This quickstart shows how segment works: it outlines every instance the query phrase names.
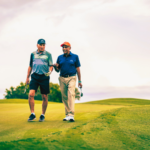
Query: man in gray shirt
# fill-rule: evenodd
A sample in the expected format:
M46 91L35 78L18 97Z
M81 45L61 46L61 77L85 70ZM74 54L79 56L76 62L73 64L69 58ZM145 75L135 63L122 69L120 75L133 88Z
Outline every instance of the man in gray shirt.
M34 99L35 93L37 90L39 85L42 96L43 101L42 106L42 113L40 117L39 121L44 121L45 117L45 114L48 103L48 95L50 91L49 86L50 75L53 69L52 63L53 65L53 63L51 54L49 52L45 51L45 40L43 39L39 39L37 43L37 48L38 48L36 52L31 53L30 62L27 75L26 84L29 84L29 79L30 75L31 74L30 89L29 94L29 107L30 105L31 114L29 117L28 121L32 121L37 118L36 117L34 111Z

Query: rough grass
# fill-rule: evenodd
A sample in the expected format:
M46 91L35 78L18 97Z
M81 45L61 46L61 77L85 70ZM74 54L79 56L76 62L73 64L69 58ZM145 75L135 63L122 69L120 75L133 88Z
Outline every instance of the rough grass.
M73 149L74 150L83 149L90 150L94 149L103 150L146 150L150 149L150 131L149 127L150 121L150 101L146 100L136 99L112 99L92 102L80 104L75 105L76 114L75 116L76 122L72 123L68 122L63 122L62 120L64 116L64 108L63 104L59 103L54 103L50 102L46 113L46 117L45 122L38 122L39 117L41 113L41 102L36 100L35 105L35 111L37 119L33 122L26 122L30 114L29 108L27 100L13 100L4 100L0 101L0 113L1 117L0 122L0 150L6 149L9 150L20 150L33 149L38 150L42 149L47 150L51 149L52 150L64 149L67 150Z

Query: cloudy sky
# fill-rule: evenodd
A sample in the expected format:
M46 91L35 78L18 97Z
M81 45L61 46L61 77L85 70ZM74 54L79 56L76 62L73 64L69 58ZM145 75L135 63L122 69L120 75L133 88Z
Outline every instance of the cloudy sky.
M46 50L52 54L54 64L55 63L58 55L62 54L62 50L60 46L64 41L70 42L72 46L72 52L79 55L81 63L81 71L84 96L81 100L83 101L119 97L130 97L150 99L150 61L149 57L150 51L150 0L21 0L0 0L0 49L1 53L0 58L0 97L2 100L6 88L19 85L21 81L25 82L29 63L30 53L36 50L36 43L39 38L44 38L46 41ZM51 76L51 82L58 83L58 73L53 72Z

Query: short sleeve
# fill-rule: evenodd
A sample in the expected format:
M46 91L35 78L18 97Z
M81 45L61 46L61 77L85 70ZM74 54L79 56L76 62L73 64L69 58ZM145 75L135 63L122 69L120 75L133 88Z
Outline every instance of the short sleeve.
M29 66L32 67L33 61L33 53L31 53Z
M80 63L78 55L77 54L76 59L75 66L76 68L81 66Z
M54 65L53 64L52 55L50 54L49 53L49 57L48 66Z
M59 58L58 56L56 63L59 64Z

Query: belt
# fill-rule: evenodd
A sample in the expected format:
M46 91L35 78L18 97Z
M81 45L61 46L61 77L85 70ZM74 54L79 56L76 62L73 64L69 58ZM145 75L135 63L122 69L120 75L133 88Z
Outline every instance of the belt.
M71 74L73 75L61 75L61 77L65 77L65 78L73 76L76 76L76 74Z
M33 74L40 76L43 76L45 74L38 74L34 72Z

